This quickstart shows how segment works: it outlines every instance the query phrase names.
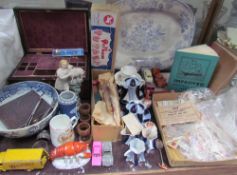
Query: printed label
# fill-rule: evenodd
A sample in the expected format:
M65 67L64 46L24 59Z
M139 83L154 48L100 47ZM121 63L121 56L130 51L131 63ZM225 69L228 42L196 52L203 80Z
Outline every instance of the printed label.
M92 65L95 66L103 66L108 64L109 59L109 55L112 51L112 50L110 46L111 40L110 33L104 31L99 29L95 29L97 30L92 31Z
M92 27L91 36L91 61L92 67L100 69L112 69L112 51L114 43L115 31L116 17L116 13L113 13L109 11L93 11L92 14L91 23Z
M200 114L191 102L184 102L180 104L174 104L178 102L177 101L172 104L174 105L165 105L163 106L161 102L158 102L158 109L159 113L160 123L162 126L185 123L198 121L200 118Z

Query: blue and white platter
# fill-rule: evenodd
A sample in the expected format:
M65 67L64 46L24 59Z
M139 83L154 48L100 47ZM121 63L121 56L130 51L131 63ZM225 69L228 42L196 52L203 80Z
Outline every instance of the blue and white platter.
M195 28L195 17L191 8L187 5L177 0L120 0L120 3L117 3L121 10L120 24L118 30L119 31L118 50L116 58L116 67L121 67L135 60L145 60L144 64L150 64L152 67L157 66L162 69L168 68L171 66L175 52L178 49L187 47L191 45L194 36Z
M0 91L0 106L25 94L32 90L33 90L37 93L49 104L53 107L53 110L45 117L41 120L34 124L21 128L14 129L10 129L6 128L2 122L0 120L0 135L11 138L19 138L29 136L39 132L40 131L47 126L49 120L53 117L56 112L58 105L58 95L57 91L53 87L48 84L42 82L34 81L23 81L25 82L21 82L13 84L3 87Z

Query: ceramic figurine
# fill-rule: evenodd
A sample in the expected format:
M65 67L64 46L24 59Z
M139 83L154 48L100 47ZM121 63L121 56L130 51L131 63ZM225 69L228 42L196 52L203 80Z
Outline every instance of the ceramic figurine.
M67 60L61 60L59 64L59 67L56 72L57 78L55 84L55 88L60 91L69 90L69 84L71 73L70 73L73 67L73 66L69 64Z
M135 67L130 65L125 65L127 66L122 67L120 71L115 74L115 81L118 86L118 90L120 98L121 99L126 102L133 100L142 100L144 97L144 90L143 90L145 82L137 72L136 68Z
M72 64L71 66L67 60L61 60L59 64L59 67L56 72L57 78L55 84L55 88L60 91L68 90L70 89L76 93L78 96L78 94L80 91L81 84L85 76L85 74L84 70L78 67L73 67Z
M136 67L135 67L131 65L125 65L127 66L123 66L115 75L115 81L118 86L122 86L125 79L130 77L133 76L141 79L141 77L137 72L137 71Z
M145 144L143 140L136 138L134 138L130 140L129 145L129 150L124 153L125 158L126 156L126 161L129 162L133 163L135 165L145 162L145 158L144 154L146 147L145 149ZM137 160L138 162L135 161Z
M126 104L126 110L130 113L132 113L136 115L138 119L141 123L144 123L151 120L151 115L149 111L148 106L144 103L140 101L131 101Z
M135 77L131 77L126 79L125 80L123 86L127 91L128 99L128 101L137 100L138 100L144 97L144 93L142 93L140 89L142 84L142 81Z
M70 90L74 91L77 95L80 93L81 89L81 84L83 81L85 77L85 72L82 68L76 67L74 67L71 71L71 81L69 83Z

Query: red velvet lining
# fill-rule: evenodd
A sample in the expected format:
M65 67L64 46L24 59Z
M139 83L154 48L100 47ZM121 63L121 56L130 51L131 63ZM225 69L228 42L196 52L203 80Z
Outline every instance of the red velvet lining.
M87 45L88 40L87 31L88 30L87 25L87 20L86 13L82 11L70 10L54 10L50 11L42 10L19 10L18 15L20 27L22 30L22 38L27 51L34 49L45 48L83 48L88 51Z

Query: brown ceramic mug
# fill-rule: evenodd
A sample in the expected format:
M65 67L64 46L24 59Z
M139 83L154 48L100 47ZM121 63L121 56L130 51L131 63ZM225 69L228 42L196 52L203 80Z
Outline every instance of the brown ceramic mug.
M91 130L90 125L88 122L82 122L78 124L76 128L76 130L79 135L79 136L86 137L84 136L89 136L90 134L90 128Z
M90 112L91 108L89 103L82 103L79 107L79 111L80 115L86 115L90 114Z

